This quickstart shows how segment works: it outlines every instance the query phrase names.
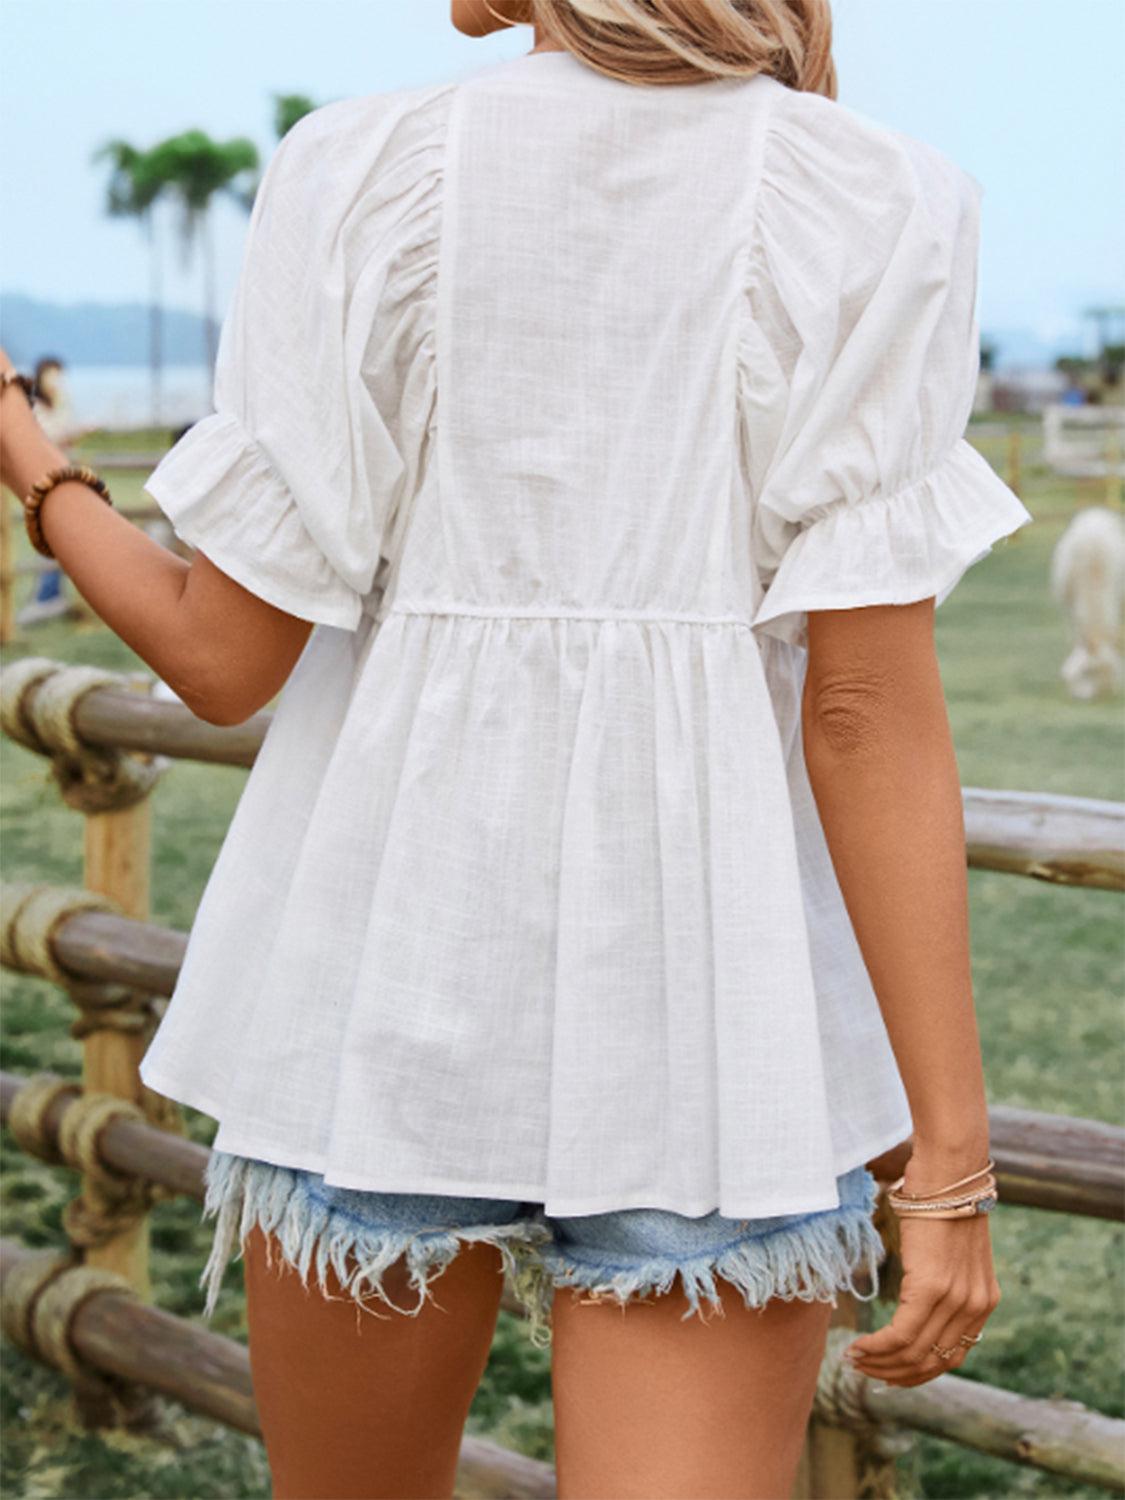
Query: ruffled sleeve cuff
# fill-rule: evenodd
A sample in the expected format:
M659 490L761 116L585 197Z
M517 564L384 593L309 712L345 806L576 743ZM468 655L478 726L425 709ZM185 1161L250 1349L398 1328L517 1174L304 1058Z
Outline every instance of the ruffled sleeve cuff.
M282 610L306 620L350 630L357 628L362 614L362 598L334 570L304 525L294 496L259 444L236 417L216 412L195 423L154 468L144 486L184 542L203 551L215 565L248 590Z
M966 438L959 439L942 462L923 477L895 493L855 502L839 501L793 537L751 623L756 631L807 648L807 611L912 603L931 596L941 605L968 569L988 554L996 542L1034 519L1029 511Z

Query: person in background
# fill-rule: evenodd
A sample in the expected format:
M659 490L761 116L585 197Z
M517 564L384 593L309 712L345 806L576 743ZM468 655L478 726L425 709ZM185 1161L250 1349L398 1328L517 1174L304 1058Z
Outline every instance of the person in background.
M65 451L89 429L79 426L76 422L61 358L45 356L38 361L34 375L35 415L49 439ZM38 573L32 597L16 616L19 626L31 625L66 614L72 606L63 589L64 572L58 567L48 567Z

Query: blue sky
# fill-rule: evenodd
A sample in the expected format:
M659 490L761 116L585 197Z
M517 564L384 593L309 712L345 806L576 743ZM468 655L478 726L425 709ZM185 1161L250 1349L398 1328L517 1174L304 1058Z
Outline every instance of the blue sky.
M272 148L271 93L304 92L318 101L442 79L530 48L531 28L519 27L480 40L461 37L448 22L448 0L3 0L2 37L8 57L0 103L0 206L6 227L0 287L60 301L133 301L146 296L147 264L140 230L103 214L104 173L89 158L104 138L121 135L141 146L194 125L218 136L249 135L266 155ZM984 183L980 308L982 331L1013 351L1023 336L1088 349L1092 333L1080 313L1088 304L1125 301L1125 113L1120 66L1125 33L1125 5L1118 0L835 0L835 49L842 102L943 148ZM220 297L224 306L237 273L246 215L223 204L216 215ZM202 305L198 270L182 268L167 219L166 303L196 310Z

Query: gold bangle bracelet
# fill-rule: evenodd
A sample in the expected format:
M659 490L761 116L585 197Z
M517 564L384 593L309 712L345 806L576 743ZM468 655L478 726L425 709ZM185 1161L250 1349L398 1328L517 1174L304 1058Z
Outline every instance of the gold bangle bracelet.
M998 1201L995 1195L986 1195L970 1203L956 1208L916 1210L909 1212L897 1212L900 1219L930 1218L943 1219L965 1218L988 1214L995 1208Z
M924 1194L912 1193L901 1188L905 1180L905 1174L892 1184L890 1191L895 1192L902 1198L909 1199L930 1200L948 1194L957 1188L981 1178L988 1178L997 1164L990 1156L984 1167L969 1175Z
M43 536L40 513L45 496L58 484L69 481L81 482L93 490L109 505L113 504L109 488L94 470L84 465L65 465L52 469L33 485L23 503L27 533L34 548L43 556L54 559L55 555Z
M951 1218L968 1217L990 1212L999 1203L996 1178L990 1173L980 1188L955 1195L932 1195L926 1198L912 1198L904 1196L897 1190L898 1184L893 1185L887 1192L887 1200L893 1212L900 1217L924 1217Z

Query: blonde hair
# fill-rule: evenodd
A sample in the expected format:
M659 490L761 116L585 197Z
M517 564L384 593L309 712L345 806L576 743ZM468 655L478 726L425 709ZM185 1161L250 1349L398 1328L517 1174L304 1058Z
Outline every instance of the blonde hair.
M609 76L630 83L652 85L695 83L714 77L748 77L764 72L792 88L837 98L837 78L831 53L832 19L829 0L526 0L527 19L589 66Z

